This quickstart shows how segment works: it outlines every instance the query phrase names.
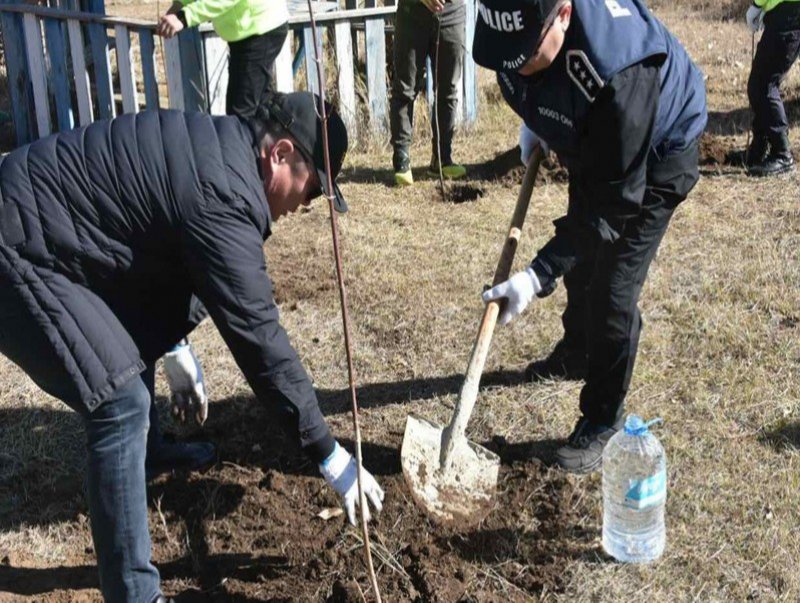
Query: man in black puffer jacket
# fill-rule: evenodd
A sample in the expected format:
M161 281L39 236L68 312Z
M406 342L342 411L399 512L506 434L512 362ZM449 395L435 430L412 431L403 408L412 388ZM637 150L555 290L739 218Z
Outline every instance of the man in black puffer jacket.
M275 409L331 485L342 496L352 522L357 493L355 460L334 440L319 409L312 384L280 323L262 248L274 221L321 194L322 128L310 93L275 96L254 121L171 111L156 111L124 116L42 139L0 159L0 352L22 368L42 389L65 402L84 418L87 433L89 510L103 593L105 601L147 603L162 600L157 569L151 564L145 489L145 445L151 396L141 374L195 326L190 306L193 295L204 304L258 399ZM328 123L333 175L339 172L348 143L343 121L334 113ZM378 510L384 493L366 471L365 492ZM335 206L342 212L347 207L335 186Z

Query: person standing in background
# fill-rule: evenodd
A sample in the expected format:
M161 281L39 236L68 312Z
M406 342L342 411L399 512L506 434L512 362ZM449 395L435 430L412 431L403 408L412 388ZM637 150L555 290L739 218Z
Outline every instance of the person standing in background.
M228 85L226 97L226 114L248 118L253 117L262 100L275 92L275 83L272 73L274 63L287 37L289 13L286 0L187 0L174 2L165 15L160 18L156 33L169 39L187 27L192 27L210 21L218 35L228 43L230 48Z
M391 137L395 183L401 187L413 184L409 149L412 139L414 102L422 86L426 58L430 57L437 89L437 109L432 117L432 157L429 171L438 175L440 156L443 176L448 179L459 179L466 175L465 167L452 161L452 139L454 135L459 85L463 63L465 40L466 8L463 0L399 0L395 21L394 66L390 111ZM435 54L438 39L438 62ZM437 120L439 133L437 137Z
M754 34L763 27L764 32L760 40L752 64L747 88L749 103L754 115L752 125L753 137L745 157L748 176L771 176L792 171L796 168L788 136L788 122L780 92L780 84L800 53L800 3L796 0L755 0L746 13L746 22Z

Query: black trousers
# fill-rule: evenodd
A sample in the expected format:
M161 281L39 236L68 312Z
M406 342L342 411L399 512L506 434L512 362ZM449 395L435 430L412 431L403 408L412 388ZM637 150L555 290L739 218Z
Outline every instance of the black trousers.
M747 87L749 102L754 114L753 131L756 136L772 136L784 134L788 129L788 122L780 92L780 86L785 76L800 53L800 2L784 2L766 14L764 20L764 29L752 65Z
M438 92L437 111L432 120L433 152L434 157L437 149L436 122L438 118L441 139L442 165L452 164L451 152L452 140L454 134L459 84L462 71L465 43L466 6L462 3L457 5L449 4L441 18L439 41L438 73L436 68L435 51L437 32L437 17L418 0L400 0L395 20L394 57L394 72L390 108L391 142L393 147L407 148L412 142L414 103L418 93L424 86L426 58L430 57Z
M637 217L627 220L617 241L611 245L586 242L581 252L582 261L563 277L569 301L562 317L567 342L587 349L588 371L580 399L580 407L584 416L595 424L612 425L622 417L624 400L630 385L642 324L638 301L648 270L678 204L683 201L698 180L698 145L695 143L686 150L653 164L649 169L641 213ZM569 210L584 204L577 197L577 187L570 185Z
M252 117L263 99L275 92L275 83L273 75L274 63L285 41L289 26L285 24L266 33L230 43L228 86L226 96L226 113L246 118Z

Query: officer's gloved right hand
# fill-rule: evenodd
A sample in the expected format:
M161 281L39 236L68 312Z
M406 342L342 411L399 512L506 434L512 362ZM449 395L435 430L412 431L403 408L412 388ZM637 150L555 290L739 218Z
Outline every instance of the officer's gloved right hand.
M519 315L542 289L540 282L533 269L529 267L523 271L516 273L508 280L484 292L481 297L485 303L506 298L506 303L502 310L498 320L503 325L508 324L515 316Z
M356 526L355 509L359 499L356 459L336 442L334 450L319 466L320 472L326 480L342 498L348 519L352 526ZM365 497L379 513L382 509L382 502L384 498L384 493L373 476L362 466L362 485ZM365 509L367 522L370 518L369 506Z
M754 34L763 28L763 21L765 13L762 9L754 4L752 4L748 9L746 13L746 23Z
M544 154L547 155L549 151L548 145L534 132L526 126L527 125L523 122L520 127L519 136L519 144L521 151L521 159L523 164L527 165L534 150L537 145L541 147Z

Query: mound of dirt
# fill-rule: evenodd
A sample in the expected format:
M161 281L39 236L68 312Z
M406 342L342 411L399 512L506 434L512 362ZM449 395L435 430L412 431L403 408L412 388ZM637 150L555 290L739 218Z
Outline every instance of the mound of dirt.
M204 475L187 480L163 479L150 491L167 523L152 531L154 551L168 593L176 593L178 603L209 601L361 601L361 592L368 596L369 586L359 532L349 527L342 515L325 521L317 516L322 510L338 508L337 496L316 475L316 470L276 434L271 445L253 446L253 432L264 430L263 421L248 421L247 413L232 408L212 430L229 433L220 453L225 462ZM371 528L373 556L385 602L525 601L542 592L560 592L563 588L566 568L574 557L595 553L598 527L583 504L586 484L550 469L537 460L514 461L520 454L506 454L493 510L481 526L468 530L442 529L431 522L413 502L402 477L399 458L400 436L393 440L364 447L364 462L378 477L387 494L383 512ZM182 541L192 551L189 557L174 559ZM503 439L487 444L504 457Z

